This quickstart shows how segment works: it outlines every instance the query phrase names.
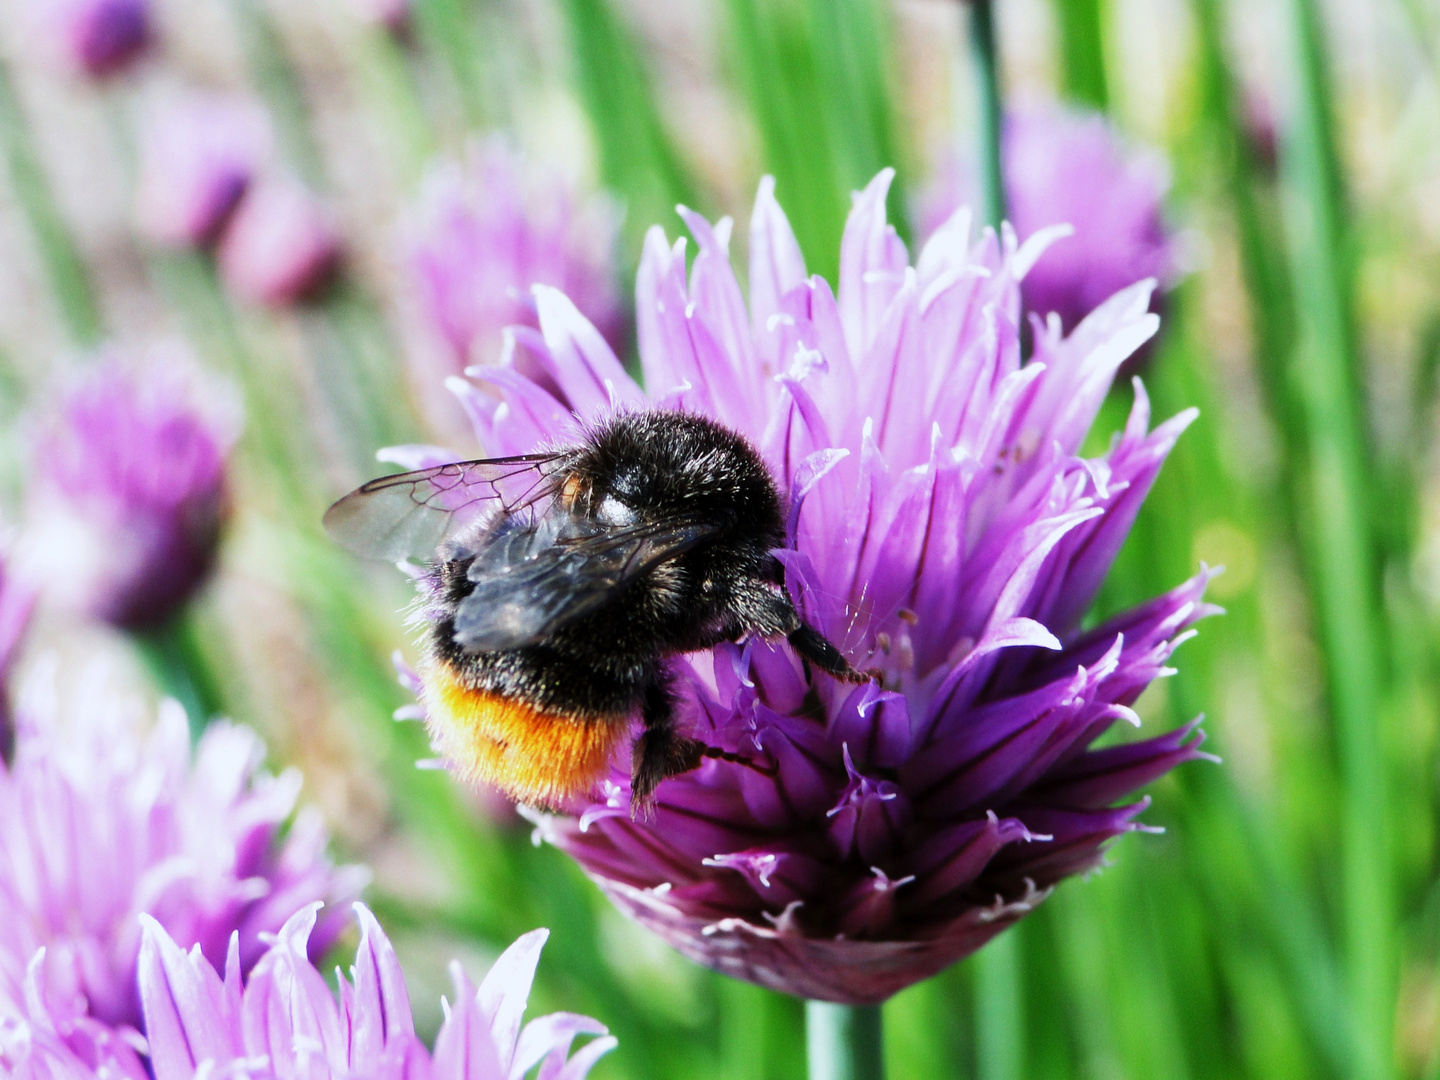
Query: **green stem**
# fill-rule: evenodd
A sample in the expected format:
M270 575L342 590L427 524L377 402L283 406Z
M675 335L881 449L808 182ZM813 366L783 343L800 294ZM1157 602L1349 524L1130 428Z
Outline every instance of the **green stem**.
M883 1080L883 1037L881 1006L849 1006L809 1000L806 1004L806 1020L809 1080Z
M1293 365L1306 415L1309 491L1308 544L1343 781L1342 818L1342 919L1356 1051L1352 1075L1367 1080L1391 1075L1394 913L1389 892L1386 810L1387 787L1381 743L1381 652L1374 571L1374 543L1367 524L1368 463L1348 316L1350 301L1343 258L1339 171L1335 159L1320 22L1313 0L1291 0L1298 91L1294 116L1282 147L1281 165L1300 338Z
M984 223L998 229L1006 214L1006 198L1003 178L1002 145L1003 112L997 37L991 0L971 0L968 6L970 11L970 46L976 76L981 177Z
M133 634L133 640L160 690L180 703L185 710L193 737L198 738L212 719L223 711L219 692L214 675L204 658L188 615L184 612L159 629Z

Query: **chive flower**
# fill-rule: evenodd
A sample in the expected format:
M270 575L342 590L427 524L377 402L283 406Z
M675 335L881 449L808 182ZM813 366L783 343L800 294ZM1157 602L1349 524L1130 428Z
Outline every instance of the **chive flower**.
M1054 241L1025 275L1021 287L1023 310L1043 319L1056 312L1066 333L1115 293L1144 279L1155 279L1162 290L1174 283L1178 269L1177 243L1165 219L1164 202L1170 184L1167 163L1156 150L1127 144L1102 115L1051 106L1017 110L1006 116L1002 146L1008 215L1021 241L1055 228ZM959 168L951 168L922 200L921 223L942 226L965 196Z
M297 179L276 174L259 179L241 200L220 237L217 255L220 278L232 294L248 304L283 309L315 299L336 275L343 259L343 242L331 211Z
M147 112L141 133L137 215L140 232L157 244L170 248L206 247L215 241L269 155L270 135L268 120L262 108L254 101L217 94L198 93L159 104Z
M406 982L392 945L367 907L354 904L361 938L348 979L338 972L339 1000L312 960L318 905L307 905L286 921L246 977L237 937L232 937L222 966L197 949L185 951L156 919L142 915L143 935L138 971L148 1075L131 1043L102 1028L78 1046L63 1041L33 993L28 1015L0 1028L0 1065L11 1064L17 1077L189 1080L195 1076L250 1077L284 1080L519 1080L538 1065L537 1080L583 1080L596 1062L617 1045L604 1026L587 1017L561 1012L521 1023L547 930L524 934L502 954L477 988L454 963L455 1001L445 1003L446 1014L432 1053L415 1036ZM571 1054L576 1038L595 1037Z
M416 334L411 349L421 394L437 390L446 376L459 375L469 364L493 364L507 347L507 330L522 343L532 337L539 322L530 288L538 283L561 289L615 349L622 346L624 323L613 279L617 216L602 197L581 198L556 176L538 169L498 136L472 146L461 162L443 162L431 170L403 229L406 274L414 308ZM430 410L442 415L454 405L444 398Z
M192 750L185 711L174 701L163 702L152 725L141 707L117 694L108 670L97 663L61 683L57 662L40 660L22 688L16 708L17 745L13 763L0 769L0 1027L24 1023L32 1027L39 1009L58 1040L76 1051L99 1034L143 1030L141 1002L135 981L141 946L141 914L154 919L175 940L220 964L230 948L245 971L260 961L267 935L278 932L295 912L315 900L349 901L367 878L359 867L334 867L326 854L327 832L314 808L294 813L301 781L293 769L273 777L259 770L264 748L251 730L222 722L211 725ZM326 918L311 942L318 956L339 933L340 919Z
M205 385L173 355L136 366L105 358L72 387L40 431L33 447L33 486L27 497L26 525L16 555L17 570L58 603L126 630L152 630L169 622L204 584L215 564L227 507L227 462L238 431L234 408L219 385Z
M79 72L94 78L103 78L123 71L145 52L154 35L154 15L150 0L40 0L33 11L41 20L50 48L65 64Z
M769 178L762 182L750 226L749 306L727 254L731 227L680 208L697 250L651 229L638 271L636 321L645 389L631 381L601 336L558 290L535 289L539 331L496 372L475 368L472 381L452 380L487 456L508 456L574 440L577 429L621 404L693 410L748 436L789 496L786 584L805 619L876 680L856 688L806 669L785 642L738 641L670 663L687 734L726 754L659 785L653 816L632 816L627 754L599 790L563 815L532 813L540 836L572 855L619 908L700 964L798 996L855 1004L878 1002L970 953L1040 904L1060 880L1095 867L1114 838L1140 828L1138 788L1201 753L1196 725L1095 749L1115 724L1140 725L1133 704L1210 609L1202 599L1209 571L1097 627L1082 622L1171 446L1196 415L1192 409L1151 428L1149 403L1137 379L1129 419L1106 453L1086 459L1080 451L1120 365L1156 332L1151 279L1119 290L1065 334L1056 318L1037 326L1032 357L1021 362L1021 287L1055 234L1042 231L1022 245L1010 227L972 237L970 211L961 208L936 230L914 261L884 214L890 170L856 195L842 241L838 290L808 271Z

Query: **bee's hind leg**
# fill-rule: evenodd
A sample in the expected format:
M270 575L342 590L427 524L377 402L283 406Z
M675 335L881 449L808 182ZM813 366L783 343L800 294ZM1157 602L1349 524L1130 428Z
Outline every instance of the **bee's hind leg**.
M663 779L695 769L706 755L706 744L679 734L676 723L675 701L667 675L661 671L645 687L641 713L645 729L633 746L631 816L649 816L653 809L655 792Z

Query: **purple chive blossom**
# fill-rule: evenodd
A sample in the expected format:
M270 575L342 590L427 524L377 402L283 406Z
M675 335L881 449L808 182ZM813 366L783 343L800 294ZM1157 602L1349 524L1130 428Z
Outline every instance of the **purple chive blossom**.
M213 94L197 94L159 106L147 115L141 138L137 218L142 232L152 241L167 247L202 247L214 242L269 153L270 132L266 115L256 102Z
M1166 226L1163 205L1169 185L1167 165L1157 152L1128 148L1102 116L1050 108L1014 112L1007 117L1003 142L1008 216L1022 241L1057 226L1070 226L1071 235L1059 236L1025 276L1021 289L1024 310L1045 317L1055 311L1067 333L1117 291L1150 277L1167 287L1177 274L1175 244ZM962 184L941 179L921 216L939 227L965 197Z
M1115 803L1200 751L1194 725L1103 750L1089 749L1117 721L1139 724L1132 705L1210 608L1201 601L1209 571L1096 629L1080 631L1083 617L1171 446L1196 414L1192 409L1151 430L1148 401L1137 379L1130 420L1107 454L1087 460L1077 454L1122 362L1157 330L1148 280L1113 295L1066 337L1054 321L1037 328L1033 360L1020 362L1020 283L1043 251L1045 236L1021 246L1010 229L971 241L969 210L960 210L926 243L915 266L884 213L889 170L857 196L843 237L838 298L824 278L808 276L793 231L764 180L751 221L748 309L726 253L731 227L681 209L698 247L687 282L686 244L651 229L638 273L637 323L646 390L633 383L599 334L557 290L536 289L540 329L504 366L455 384L487 454L503 456L574 438L579 420L646 403L707 413L752 438L790 492L792 540L782 554L790 589L808 621L882 681L857 687L807 673L785 643L743 642L673 662L691 734L752 764L714 760L660 785L653 819L630 817L629 760L617 761L602 791L572 817L536 816L542 836L574 856L620 908L701 964L805 998L874 1003L962 958L1036 906L1060 879L1099 865L1109 840L1135 829L1144 800Z
M349 901L365 881L359 868L334 868L326 855L326 830L313 808L292 816L301 782L293 770L274 778L258 771L264 748L252 731L225 723L210 726L192 753L185 712L173 701L162 704L155 725L145 732L138 707L119 698L97 665L63 686L41 666L17 706L18 745L13 765L0 769L0 1030L31 1029L41 1013L59 1041L81 1056L107 1030L123 1038L143 1023L135 979L141 941L140 914L155 918L175 940L221 964L229 945L247 970L261 958L264 934L277 932L294 912L317 900ZM330 918L311 942L318 956L338 933L342 919Z
M368 909L356 903L361 938L349 980L337 972L339 1003L324 976L312 966L310 941L319 905L311 905L289 919L243 985L234 940L221 975L210 959L193 951L187 955L156 921L147 918L139 972L151 1066L156 1080L187 1080L198 1075L262 1075L273 1080L391 1080L518 1080L538 1065L537 1080L583 1080L595 1063L617 1043L596 1020L569 1013L552 1014L521 1024L546 932L538 929L521 937L503 953L477 989L456 965L452 965L456 1000L449 1004L432 1054L415 1037L406 983L392 946ZM573 1040L584 1035L605 1036L592 1039L571 1057Z
M436 169L427 180L407 231L406 247L410 280L429 336L437 340L445 357L443 374L458 374L470 363L492 363L500 357L507 327L524 326L532 335L538 319L529 287L538 283L561 289L617 349L624 327L613 279L616 220L608 205L596 198L583 203L555 177L531 177L521 156L497 137L472 148L463 164L447 163Z
M118 73L144 52L153 36L153 15L149 0L43 0L36 6L51 48L69 66L90 76L100 78Z
M270 177L260 181L243 198L222 234L218 251L219 270L224 283L242 301L281 309L313 298L334 276L342 261L344 245L330 211L298 181L287 177Z
M26 527L16 560L55 600L129 631L163 626L188 602L214 567L226 506L226 461L236 433L233 404L214 388L206 388L174 357L133 368L107 359L73 388L36 441Z

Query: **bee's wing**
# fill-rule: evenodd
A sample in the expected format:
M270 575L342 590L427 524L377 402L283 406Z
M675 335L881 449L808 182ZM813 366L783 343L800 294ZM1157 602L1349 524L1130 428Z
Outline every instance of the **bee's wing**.
M459 604L454 621L456 642L469 651L492 651L522 647L534 643L574 619L600 609L645 573L714 534L716 527L702 524L656 523L600 528L580 523L555 529L553 523L559 512L516 535L497 538L496 547L478 557L469 572L475 589Z
M407 558L432 559L442 543L481 521L529 507L554 494L553 477L565 455L550 453L447 464L372 480L333 504L324 516L324 525L330 536L358 555L395 561Z

